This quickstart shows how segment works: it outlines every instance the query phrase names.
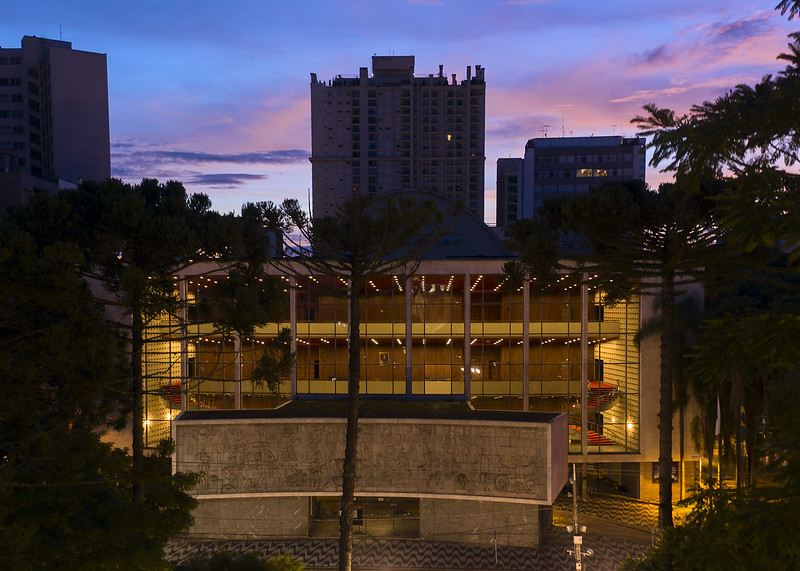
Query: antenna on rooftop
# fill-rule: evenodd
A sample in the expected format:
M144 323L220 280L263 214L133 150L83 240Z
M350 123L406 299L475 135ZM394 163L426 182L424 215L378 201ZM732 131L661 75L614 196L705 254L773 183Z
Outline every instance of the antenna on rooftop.
M562 123L561 136L562 138L566 136L565 133L565 127L563 117L562 119Z
M59 26L59 40L63 41L62 25L60 23Z
M542 133L544 137L547 137L548 129L551 126L548 124L543 124L540 128L540 132Z

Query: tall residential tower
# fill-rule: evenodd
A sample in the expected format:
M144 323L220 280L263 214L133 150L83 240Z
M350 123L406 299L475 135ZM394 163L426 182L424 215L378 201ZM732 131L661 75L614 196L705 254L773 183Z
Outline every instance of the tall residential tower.
M483 68L476 65L474 75L468 66L465 80L458 81L455 74L447 78L441 65L437 74L415 77L414 72L415 56L372 56L373 75L369 76L367 67L362 67L357 77L338 76L326 82L318 80L315 73L311 74L312 171L313 213L318 216L332 213L338 204L356 194L363 193L373 194L401 189L411 189L440 194L462 202L482 220L484 212L485 85Z
M76 184L83 180L104 180L110 176L110 150L107 67L105 54L73 50L70 42L24 36L20 48L0 48L0 191L2 206L22 203L31 193L53 191L63 184Z

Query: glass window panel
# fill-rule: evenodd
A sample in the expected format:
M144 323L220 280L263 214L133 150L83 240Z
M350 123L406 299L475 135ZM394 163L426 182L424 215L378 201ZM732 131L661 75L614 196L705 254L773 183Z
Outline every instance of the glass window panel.
M464 395L464 329L463 316L464 282L463 275L451 274L414 275L410 280L411 288L412 344L412 393L419 395Z
M517 284L512 284L504 274L489 274L470 276L470 313L471 323L470 350L471 396L476 408L523 410L523 349L521 344L523 331L522 324L523 307L522 288Z

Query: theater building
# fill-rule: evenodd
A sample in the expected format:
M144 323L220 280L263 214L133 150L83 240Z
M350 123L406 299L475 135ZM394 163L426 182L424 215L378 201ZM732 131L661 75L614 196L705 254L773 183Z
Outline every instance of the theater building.
M652 470L658 456L656 416L658 388L657 340L633 343L649 305L635 299L609 307L588 275L564 275L557 284L542 291L532 280L512 284L502 269L510 257L492 231L469 212L445 239L431 249L413 276L381 275L366 284L361 305L361 415L358 459L356 533L385 537L405 537L490 544L536 546L540 538L540 520L566 483L568 462L580 463L639 497L656 497L658 488ZM260 327L252 337L222 336L191 310L223 276L210 267L195 267L175 277L176 287L189 306L180 316L165 317L150 329L143 363L147 376L145 419L147 445L171 436L176 440L175 469L204 472L193 533L203 537L336 537L346 414L348 309L343 280L306 275L298 264L296 273L282 273L285 314L282 322ZM297 364L277 395L252 381L253 363L265 346L283 328L290 329Z

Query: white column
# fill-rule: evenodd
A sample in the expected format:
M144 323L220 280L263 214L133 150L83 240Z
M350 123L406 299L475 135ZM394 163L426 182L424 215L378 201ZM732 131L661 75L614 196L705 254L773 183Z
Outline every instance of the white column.
M181 386L180 397L180 408L181 412L185 411L187 407L188 377L188 338L187 315L187 289L186 276L179 278L180 317L180 349L181 353L180 362Z
M234 399L234 409L238 410L241 409L241 366L242 368L241 359L241 336L238 331L234 331L234 380L235 384Z
M293 354L297 355L297 302L296 277L289 277L289 295L290 313L289 311L291 337L290 346L290 350ZM290 377L290 396L291 400L296 400L297 394L297 364L295 360L295 363L292 367Z
M464 338L463 342L464 346L463 352L464 358L464 370L465 396L468 401L471 399L471 309L471 288L470 284L471 278L471 274L467 273L464 277Z
M523 360L523 411L529 411L530 390L529 388L530 376L529 372L530 362L530 279L527 275L523 281L523 293L522 316L523 338L522 354Z
M405 292L405 335L404 339L405 347L405 369L406 391L406 396L410 397L413 393L412 352L413 337L412 324L412 302L413 302L411 277L407 276L404 284Z
M586 456L588 452L588 346L588 287L585 282L588 276L584 273L582 277L583 284L581 286L581 323L580 346L581 370L581 454Z

